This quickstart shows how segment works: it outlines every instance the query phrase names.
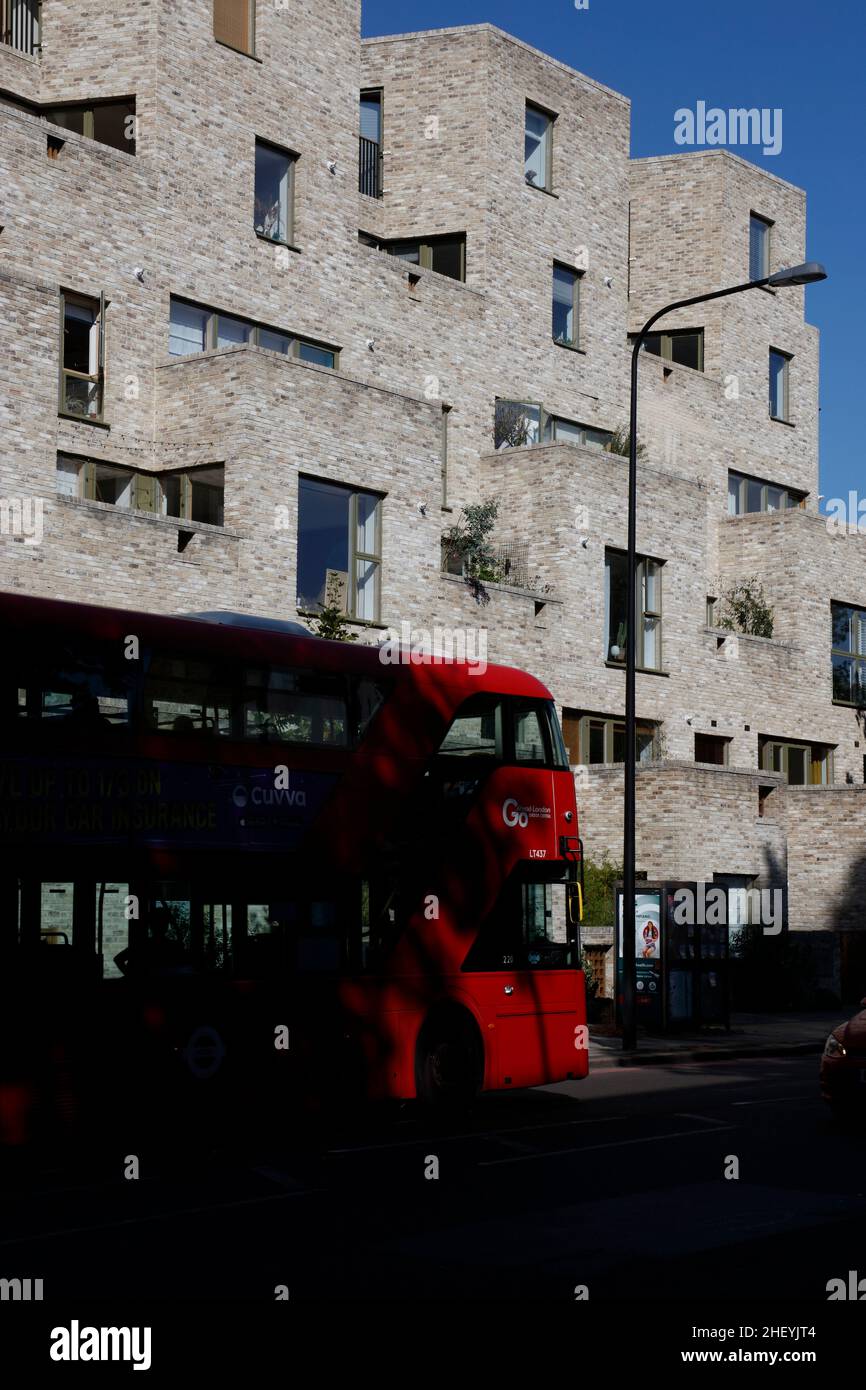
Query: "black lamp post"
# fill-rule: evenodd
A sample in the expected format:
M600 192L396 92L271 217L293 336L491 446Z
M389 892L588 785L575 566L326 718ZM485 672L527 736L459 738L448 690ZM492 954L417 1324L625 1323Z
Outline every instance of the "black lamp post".
M638 1041L635 1007L636 983L636 964L634 930L635 908L635 741L636 598L637 399L639 355L647 334L658 320L675 310L764 286L783 287L809 284L826 278L826 272L820 263L809 262L779 271L772 275L724 289L679 300L664 307L651 316L634 339L631 364L628 507L628 550L627 573L624 823L622 918L623 986L622 1013L624 1050L633 1049Z

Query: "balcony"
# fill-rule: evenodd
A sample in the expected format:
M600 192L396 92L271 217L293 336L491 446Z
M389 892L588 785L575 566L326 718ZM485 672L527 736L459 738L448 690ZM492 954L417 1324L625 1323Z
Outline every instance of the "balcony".
M382 198L382 153L380 144L363 136L359 136L359 189L361 193L371 197Z
M41 0L0 0L0 42L23 54L34 56L41 51L41 28L40 24Z

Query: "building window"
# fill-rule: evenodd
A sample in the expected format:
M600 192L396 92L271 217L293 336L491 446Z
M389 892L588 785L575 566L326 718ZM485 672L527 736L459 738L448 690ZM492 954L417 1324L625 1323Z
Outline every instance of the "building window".
M704 371L704 329L699 329L674 331L666 333L650 333L645 339L643 345L644 350L665 360L680 365L684 365L699 371Z
M336 350L310 341L296 338L292 340L292 344L289 355L296 356L299 360L331 368L336 367Z
M541 403L517 401L495 398L494 445L497 450L539 443L571 443L586 447L606 448L612 438L611 432L548 414Z
M220 348L241 345L251 342L253 331L253 326L250 322L233 316L220 314L215 314L216 324L216 332L215 347Z
M224 525L224 467L216 466L160 475L158 479L161 491L160 509L164 515L217 526Z
M555 262L553 268L552 307L552 334L555 342L566 346L575 347L579 346L579 301L580 273L564 265Z
M553 116L527 101L525 115L525 181L535 187L550 191L552 186L552 150Z
M774 740L767 736L759 736L759 761L761 770L783 774L789 785L831 785L833 780L832 749L826 745Z
M597 715L564 709L562 719L563 734L571 765L586 765L625 762L625 719L606 715ZM645 763L659 757L658 724L637 720L635 738L635 762Z
M289 245L293 239L293 216L295 156L262 141L256 139L255 150L254 228L257 235L265 239Z
M579 422L571 421L558 417L550 416L545 413L543 420L542 438L545 443L571 443L586 447L606 449L613 437L611 432L587 426Z
M59 413L93 421L101 419L103 406L104 347L104 327L105 305L104 296L92 298L61 291L61 314L62 334Z
M757 280L767 278L770 273L770 232L772 223L766 219L754 213L750 215L749 242L749 280Z
M136 104L135 97L116 100L86 103L80 103L43 108L43 114L50 123L121 151L134 155L136 151Z
M255 0L214 0L213 11L213 31L216 41L250 56L254 55L255 24Z
M124 509L132 509L221 526L223 521L224 470L223 466L199 468L183 472L160 474L146 473L98 461L79 458L60 454L57 459L57 489L58 495L109 504Z
M771 348L769 354L769 413L771 418L785 422L789 422L789 370L790 356Z
M8 45L20 52L32 55L40 51L40 17L41 5L40 0L0 0L0 42Z
M84 460L76 457L57 455L57 491L61 496L74 497L111 504L121 508L129 508L134 504L133 500L135 475L134 471L98 461Z
M317 612L334 601L349 617L372 622L378 621L380 606L380 567L381 498L377 495L309 478L300 478L299 483L298 549L297 564L297 606L303 612Z
M497 450L512 447L519 447L540 442L542 407L540 403L514 401L497 398L495 404L494 437L494 445Z
M362 194L378 198L382 197L383 189L382 168L383 94L380 89L361 91L360 104L359 164L359 189Z
M636 582L636 604L637 626L636 664L639 669L660 670L662 662L662 565L658 561L645 557L637 557ZM625 552L607 550L605 554L606 660L625 666L627 649L627 556Z
M378 246L393 256L459 281L465 281L465 233L433 237L422 240L406 239L376 242Z
M730 516L756 512L774 512L796 507L803 507L805 503L804 496L783 487L731 471L728 472L728 512Z
M706 599L706 626L712 628L717 626L718 612L718 607L719 601L717 597L708 595Z
M859 706L866 706L866 610L833 602L831 606L832 626L832 668L833 700Z
M441 417L440 450L441 480L441 505L443 509L449 508L448 491L448 474L449 452L448 440L449 418L452 407L448 404L443 403Z
M211 345L208 339L208 332L211 316L210 311L172 297L170 309L170 322L169 351L171 355L182 356L204 351Z
M726 766L728 762L730 739L724 736L696 733L694 737L694 762L722 766Z
M172 297L170 308L169 353L173 356L184 356L216 348L247 344L266 348L303 361L333 368L337 367L339 349L241 318Z

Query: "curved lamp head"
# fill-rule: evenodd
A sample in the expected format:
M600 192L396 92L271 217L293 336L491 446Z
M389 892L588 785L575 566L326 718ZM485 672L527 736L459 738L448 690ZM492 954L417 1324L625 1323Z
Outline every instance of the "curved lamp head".
M781 270L768 277L766 284L774 287L798 286L820 281L827 279L827 273L822 264L815 262L808 262Z

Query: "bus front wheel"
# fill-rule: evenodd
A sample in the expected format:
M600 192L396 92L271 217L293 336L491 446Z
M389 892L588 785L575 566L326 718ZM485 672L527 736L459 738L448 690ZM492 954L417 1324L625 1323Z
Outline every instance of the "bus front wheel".
M476 1024L466 1010L454 1008L431 1016L422 1027L416 1048L415 1075L417 1096L428 1107L442 1113L462 1110L471 1105L481 1089L483 1080L483 1048Z

